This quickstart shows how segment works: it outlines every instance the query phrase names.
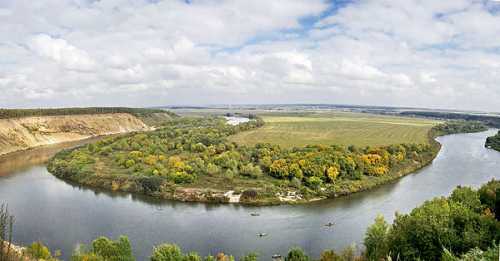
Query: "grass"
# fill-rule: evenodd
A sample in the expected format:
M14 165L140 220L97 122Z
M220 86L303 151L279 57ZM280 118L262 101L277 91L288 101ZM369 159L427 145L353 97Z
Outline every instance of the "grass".
M230 140L240 144L251 145L258 143L268 143L277 144L284 147L299 147L307 145L322 144L354 145L359 146L375 146L406 143L428 143L427 133L438 121L423 119L398 117L357 113L352 113L337 112L333 113L323 113L279 114L277 113L260 115L267 124L258 129L240 133L230 137Z

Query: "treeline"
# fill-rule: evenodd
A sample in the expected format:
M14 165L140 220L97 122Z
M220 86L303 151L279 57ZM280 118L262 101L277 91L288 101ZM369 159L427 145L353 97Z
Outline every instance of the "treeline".
M431 118L442 119L460 120L473 121L478 121L483 123L491 127L500 128L500 116L496 116L480 115L461 113L441 112L419 111L404 111L400 113L400 115L409 116L414 116Z
M38 116L52 116L71 115L94 114L121 113L127 113L132 114L139 117L148 116L157 113L163 113L174 117L177 115L169 111L158 109L137 108L115 107L87 107L85 108L60 108L38 109L0 109L0 119L16 118Z
M500 151L500 130L496 135L489 137L486 140L485 146L489 148L496 149L494 150Z
M382 216L377 217L374 224L369 227L365 233L364 244L365 248L359 253L354 246L348 247L341 251L327 250L323 251L318 259L312 258L299 248L291 248L283 259L287 261L346 261L415 260L468 261L477 260L494 261L499 260L500 222L500 181L492 180L476 190L469 187L457 187L449 197L438 197L426 202L412 210L409 214L397 214L393 224L388 224ZM95 240L89 245L80 245L72 254L71 261L100 260L135 261L131 244L127 237L123 236L117 240L101 237ZM185 253L176 244L162 244L153 248L149 260L154 261L235 261L235 257L221 253L214 256L210 255L202 257L196 252ZM36 242L26 248L23 254L33 259L56 260L62 254L58 252L52 254L50 250L40 242ZM269 260L269 257L261 257L256 253L251 253L237 259L243 261Z
M471 133L485 131L489 129L484 123L476 121L452 120L454 121L447 121L444 123L436 125L432 129L433 135L438 136L461 133Z
M242 186L253 189L242 194L242 199L249 201L259 200L259 192L252 188L260 188L260 199L267 197L277 197L277 193L282 193L292 190L305 197L332 196L341 193L358 191L372 184L396 177L394 173L411 164L421 165L429 161L437 152L436 146L425 144L404 144L372 148L368 147L360 148L353 146L348 147L317 145L300 148L286 149L270 144L258 144L252 147L243 146L228 142L227 137L236 133L258 127L264 124L259 118L234 126L227 125L222 118L182 118L170 122L161 129L154 132L136 134L118 138L108 139L75 150L62 152L48 163L48 170L59 177L88 185L110 188L127 191L156 196L172 194L176 184L187 186L191 184L217 189L225 185ZM95 167L97 162L106 168L106 173Z
M364 242L366 249L366 256L371 260L380 260L389 256L394 260L444 260L448 261L457 260L498 260L500 236L500 181L492 180L477 190L467 187L457 187L448 198L442 197L433 199L414 209L408 214L397 214L392 225L387 224L382 217L378 217L373 225L368 228Z

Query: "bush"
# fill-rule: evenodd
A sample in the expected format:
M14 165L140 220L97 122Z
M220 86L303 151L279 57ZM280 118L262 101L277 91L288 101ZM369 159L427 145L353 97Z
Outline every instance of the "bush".
M313 177L309 177L307 180L307 184L309 187L317 189L318 188L322 185L323 181L318 177L314 176Z
M243 166L240 171L240 173L241 175L253 178L257 178L261 176L262 176L262 171L260 167L259 166L255 166L251 163L247 163L249 164Z
M240 199L244 201L245 200L249 200L251 201L256 199L258 195L258 192L256 190L252 189L248 189L248 190L243 191L241 195Z
M183 261L184 257L181 250L177 245L173 244L163 244L153 249L153 253L151 257L150 258L151 261Z
M49 260L53 259L49 249L43 243L39 242L35 242L33 243L27 247L25 251L28 256L32 258L37 259Z
M133 261L136 259L133 257L131 245L128 238L122 235L117 241L110 240L109 238L103 237L98 238L92 242L90 249L85 245L80 245L75 251L72 256L71 260L74 261Z
M124 236L122 236L116 241L111 240L105 237L101 237L97 239L92 242L93 253L104 258L105 260L114 261L130 261L135 260L132 254L132 250L131 245L128 238Z
M285 261L309 261L310 259L304 252L302 249L298 248L292 248L288 253L286 257L285 256Z
M138 179L138 182L142 190L145 194L151 194L159 191L163 181L162 177L152 176L150 177L143 177Z

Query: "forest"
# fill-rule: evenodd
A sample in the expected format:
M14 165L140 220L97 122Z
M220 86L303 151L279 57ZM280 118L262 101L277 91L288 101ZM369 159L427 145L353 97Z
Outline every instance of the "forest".
M500 151L500 130L496 135L489 137L486 140L485 146L489 148L496 149L494 150Z
M499 256L500 226L500 181L492 180L477 189L469 187L458 187L447 197L438 197L425 202L407 214L397 214L393 224L388 224L382 216L378 216L373 224L366 230L361 252L353 245L340 251L330 250L325 250L316 258L309 257L306 252L299 248L293 248L283 257L285 261L317 261L412 260L440 260L445 261L498 260ZM126 236L122 236L115 240L100 236L88 245L79 245L72 254L71 261L93 260L98 261L131 261L135 260L131 243ZM179 246L167 243L153 247L149 260L156 261L230 261L237 260L234 256L220 253L203 257L195 252L183 252ZM21 256L26 258L22 260L44 260L57 261L61 254L58 250L53 252L41 242L35 242L19 252L0 251L0 261L17 260ZM0 212L0 238L10 245L14 218L10 216L6 207L1 207ZM269 260L269 257L262 257L256 252L237 258L241 261Z
M227 140L230 135L262 126L264 122L259 118L234 126L227 125L222 118L207 117L209 118L180 118L170 121L154 132L130 134L124 137L109 138L83 147L58 153L48 164L49 171L58 177L85 185L115 190L139 193L164 198L193 201L222 202L230 200L219 193L231 190L239 197L241 203L272 204L285 200L296 202L317 198L333 197L363 190L385 183L424 166L432 160L439 149L439 145L433 141L428 144L404 144L376 147L366 147L327 145L320 145L286 148L271 144L258 144L254 146L244 146ZM183 188L190 188L189 193L183 193Z
M439 136L452 134L465 133L471 133L485 131L489 129L484 123L477 121L452 120L454 121L448 121L444 124L439 124L433 127L432 131L434 132L434 135Z
M144 116L148 116L155 113L163 113L168 114L173 117L177 116L173 113L165 110L157 109L136 108L116 107L86 107L84 108L65 108L35 109L0 109L0 119L19 118L23 117L42 116L53 116L70 115L93 114L121 113L128 113L134 115L138 117Z
M473 121L478 121L483 123L491 127L500 128L500 116L490 115L482 115L463 113L442 112L430 111L404 111L399 114L405 116L427 117L432 118L452 120Z

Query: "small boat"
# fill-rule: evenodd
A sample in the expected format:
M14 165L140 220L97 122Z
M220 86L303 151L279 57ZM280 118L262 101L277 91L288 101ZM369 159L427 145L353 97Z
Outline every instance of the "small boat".
M260 214L258 213L252 213L249 215L254 216L260 216Z
M258 235L259 237L263 237L267 236L267 233L259 233Z
M272 254L272 259L281 259L282 257L282 256L278 254L274 254L273 256Z
M330 227L334 226L334 223L332 222L328 222L330 223L325 224L325 226Z

